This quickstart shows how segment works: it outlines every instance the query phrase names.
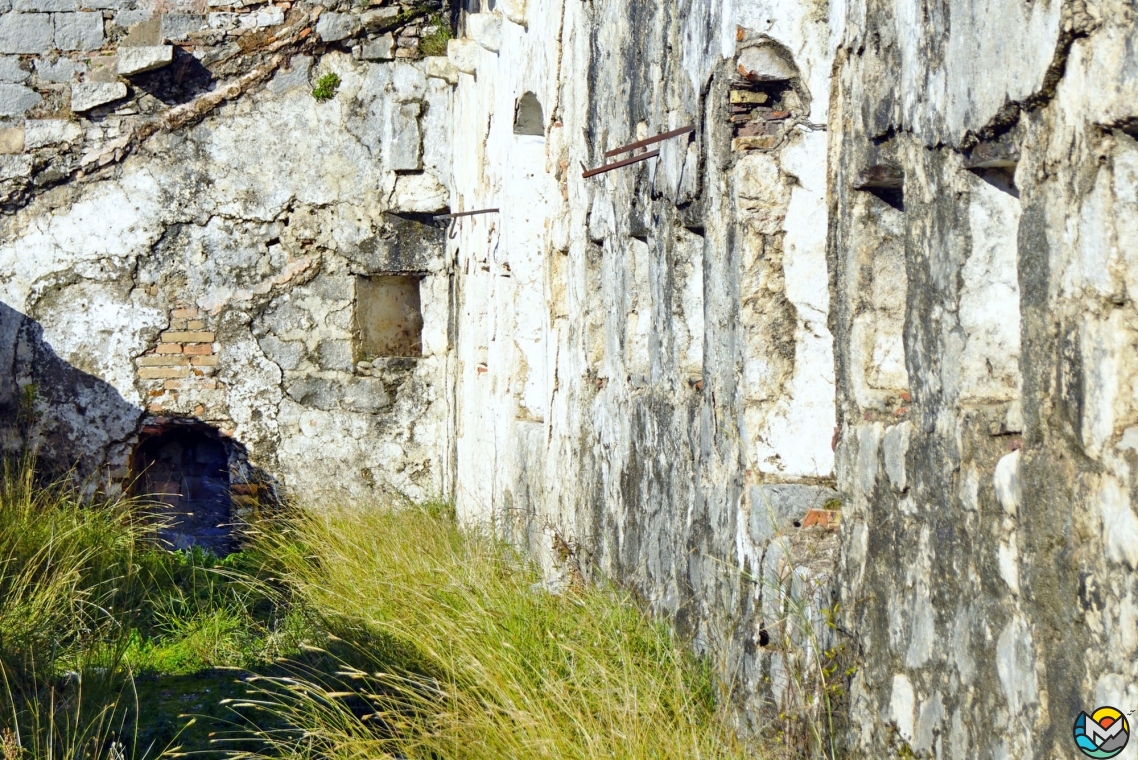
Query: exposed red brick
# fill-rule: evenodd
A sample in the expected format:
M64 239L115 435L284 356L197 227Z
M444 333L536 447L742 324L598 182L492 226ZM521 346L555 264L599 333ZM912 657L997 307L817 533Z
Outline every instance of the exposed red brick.
M184 346L184 353L188 355L209 355L214 353L212 344L206 343L201 344L191 345Z

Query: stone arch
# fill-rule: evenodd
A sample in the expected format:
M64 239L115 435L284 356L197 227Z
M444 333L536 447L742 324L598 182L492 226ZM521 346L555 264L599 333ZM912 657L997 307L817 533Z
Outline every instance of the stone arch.
M540 102L534 93L526 91L518 101L515 112L514 133L520 135L530 135L544 137L544 114Z
M790 129L808 116L810 109L810 96L790 49L768 37L744 33L729 77L729 89L727 107L727 118L731 125L734 151L759 149L769 150L783 144Z
M217 431L203 424L176 424L160 427L140 440L132 456L133 493L154 502L159 523L157 537L162 544L173 549L187 549L196 546L209 550L222 557L233 549L231 480L230 475L230 446Z

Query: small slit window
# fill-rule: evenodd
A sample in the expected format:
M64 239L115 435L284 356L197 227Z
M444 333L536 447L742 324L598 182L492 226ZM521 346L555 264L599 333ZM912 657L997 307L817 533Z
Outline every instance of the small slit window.
M364 358L421 356L423 320L421 311L420 290L421 277L414 275L380 275L357 278L356 287L356 317L359 352Z
M544 137L544 119L542 106L534 93L526 91L519 100L516 109L514 127L514 133L520 135L530 135Z

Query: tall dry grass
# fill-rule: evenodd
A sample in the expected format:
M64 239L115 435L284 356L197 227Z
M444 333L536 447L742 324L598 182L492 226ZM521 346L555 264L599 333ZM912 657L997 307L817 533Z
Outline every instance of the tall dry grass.
M628 595L613 587L577 589L555 596L542 589L535 569L490 535L460 528L438 510L415 508L322 507L296 516L275 540L282 578L331 632L326 652L314 654L314 667L297 668L286 678L264 679L262 692L244 703L284 720L291 728L270 733L274 752L292 757L501 759L508 758L625 758L629 760L751 757L718 719L709 673L665 627L647 618Z
M46 483L38 482L31 459L0 462L0 730L6 758L100 758L125 749L127 684L117 677L126 632L120 611L131 604L130 596L141 591L134 581L136 550L143 529L136 505L124 499L95 507L81 499L74 487L65 481Z

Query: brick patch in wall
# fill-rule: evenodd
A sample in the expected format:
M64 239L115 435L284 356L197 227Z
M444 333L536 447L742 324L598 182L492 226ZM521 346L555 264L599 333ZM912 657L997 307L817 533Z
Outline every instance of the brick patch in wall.
M170 312L169 328L161 333L158 343L144 355L136 359L137 377L146 387L146 394L151 399L148 408L151 413L160 413L172 405L177 408L180 394L187 392L214 391L220 388L217 380L211 377L217 368L219 346L215 343L216 335L197 308L180 305ZM209 401L193 406L193 415L205 416ZM192 396L187 400L198 401L200 397Z

